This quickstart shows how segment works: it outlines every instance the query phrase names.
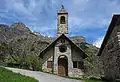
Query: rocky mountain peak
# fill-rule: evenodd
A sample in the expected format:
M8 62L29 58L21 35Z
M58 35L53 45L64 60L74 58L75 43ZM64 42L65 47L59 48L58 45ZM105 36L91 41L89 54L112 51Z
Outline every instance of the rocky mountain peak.
M0 24L1 29L3 27L4 28L8 28L9 26L4 24Z
M26 26L24 23L20 22L16 23L15 23L10 26L11 28L15 28L19 30L30 32L31 32L29 28L27 27Z
M70 38L73 42L77 44L82 43L86 43L86 41L85 37L81 36L74 36L70 37Z

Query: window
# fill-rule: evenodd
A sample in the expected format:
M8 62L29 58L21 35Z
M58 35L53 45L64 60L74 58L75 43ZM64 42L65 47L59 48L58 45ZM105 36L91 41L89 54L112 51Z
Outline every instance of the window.
M80 69L84 69L83 61L78 61L78 68Z
M66 46L62 45L60 46L59 47L59 51L63 53L66 52L67 48Z
M52 61L47 61L47 68L52 68Z
M77 68L77 61L73 61L73 68Z
M84 69L84 66L83 61L73 61L73 68Z
M61 16L60 22L61 24L65 24L65 17L63 16Z

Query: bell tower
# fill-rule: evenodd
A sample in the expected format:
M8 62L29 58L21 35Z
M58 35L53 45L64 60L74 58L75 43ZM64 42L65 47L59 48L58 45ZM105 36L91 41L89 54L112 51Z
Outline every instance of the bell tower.
M61 9L58 13L58 21L57 30L57 34L58 38L61 34L65 34L67 37L68 33L68 14L64 8L63 4Z

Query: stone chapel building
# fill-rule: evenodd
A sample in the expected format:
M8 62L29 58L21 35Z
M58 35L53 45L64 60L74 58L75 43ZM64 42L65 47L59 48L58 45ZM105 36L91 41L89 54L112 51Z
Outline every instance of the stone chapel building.
M56 74L63 76L77 76L84 75L84 60L87 56L87 54L79 47L74 43L67 37L68 33L68 14L64 8L63 5L59 13L58 12L58 17L57 34L57 39L50 44L46 49L41 52L39 57L42 58L42 69L44 72L48 72Z

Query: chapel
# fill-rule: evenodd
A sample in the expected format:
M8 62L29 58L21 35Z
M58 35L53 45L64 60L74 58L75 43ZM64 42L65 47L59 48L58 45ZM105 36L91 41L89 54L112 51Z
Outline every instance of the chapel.
M83 75L84 75L84 60L87 56L87 54L77 45L69 39L68 34L68 13L65 9L63 5L62 6L61 10L57 13L58 17L57 32L57 37L50 45L41 52L39 56L42 60L42 70L45 72L47 72L63 76L73 76L77 77Z

